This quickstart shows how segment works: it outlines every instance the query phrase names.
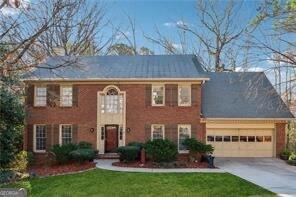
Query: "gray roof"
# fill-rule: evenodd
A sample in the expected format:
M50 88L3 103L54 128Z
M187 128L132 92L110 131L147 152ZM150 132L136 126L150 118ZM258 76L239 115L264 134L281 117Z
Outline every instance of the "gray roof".
M289 110L265 75L264 73L249 72L239 73L234 72L232 73L209 73L210 80L205 83L202 89L202 113L204 118L294 118L294 117Z
M45 68L39 68L35 70L28 75L25 76L25 79L37 78L42 79L55 79L59 78L78 79L111 79L122 78L133 79L166 78L203 78L207 77L200 63L199 63L195 55L149 55L145 56L80 56L76 57L62 56L58 56L50 58L44 63L39 66ZM50 68L55 68L58 67L57 69L47 69Z

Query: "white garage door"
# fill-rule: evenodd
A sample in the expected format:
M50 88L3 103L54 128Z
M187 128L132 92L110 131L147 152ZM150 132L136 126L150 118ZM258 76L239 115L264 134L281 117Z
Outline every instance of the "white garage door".
M214 155L220 157L273 157L273 129L227 129L207 128L207 143L213 145L215 149L214 151Z

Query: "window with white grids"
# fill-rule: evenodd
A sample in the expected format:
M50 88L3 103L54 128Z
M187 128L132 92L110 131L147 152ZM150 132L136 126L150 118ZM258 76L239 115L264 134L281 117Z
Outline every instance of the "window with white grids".
M165 95L164 91L165 89L163 85L153 85L152 88L152 106L164 106L164 95Z
M60 137L60 144L67 144L72 143L72 125L61 125L60 132L61 130Z
M188 151L186 146L184 145L183 144L184 140L191 137L191 125L178 125L178 146L179 152L186 152Z
M46 126L44 125L35 125L34 132L34 152L45 152L46 148Z
M46 87L38 87L38 85L35 89L35 100L34 98L35 102L35 106L46 106L47 100L47 91Z
M182 85L178 87L178 102L179 106L190 106L191 104L191 86L189 85Z
M164 139L164 129L165 131L164 125L158 124L154 124L152 125L151 126L151 140L160 139Z
M72 106L72 105L73 100L72 102L73 97L72 96L73 92L73 88L69 86L64 86L66 87L61 87L61 106Z

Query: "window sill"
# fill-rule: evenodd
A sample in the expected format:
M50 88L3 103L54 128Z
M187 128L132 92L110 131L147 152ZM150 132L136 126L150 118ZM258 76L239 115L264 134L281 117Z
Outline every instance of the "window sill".
M36 150L32 152L40 154L43 154L47 152L44 150Z
M189 150L178 150L178 153L181 154L188 154L189 152Z

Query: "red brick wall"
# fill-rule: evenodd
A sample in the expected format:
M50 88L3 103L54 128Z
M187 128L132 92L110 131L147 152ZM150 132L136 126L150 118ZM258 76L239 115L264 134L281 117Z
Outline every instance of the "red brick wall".
M277 123L275 124L276 132L276 155L279 156L279 155L285 148L286 140L285 142L286 138L286 131L285 133L286 127L286 123Z
M199 102L197 106L185 107L177 107L168 106L158 107L146 106L145 101L145 84L122 84L117 86L122 91L126 91L126 127L130 128L131 132L126 134L126 143L133 141L145 141L145 124L162 124L166 125L189 124L197 131L197 138L204 140L205 133L204 124L200 124L200 102ZM97 92L102 90L110 84L82 84L78 86L78 107L28 107L27 109L28 115L26 119L26 124L78 124L78 141L87 141L93 144L94 148L96 148L96 141L97 139L96 132L91 133L89 128L94 128L96 131L97 121ZM200 86L198 87L198 100L200 101L201 95ZM26 131L25 136L24 148L27 149L27 142Z

